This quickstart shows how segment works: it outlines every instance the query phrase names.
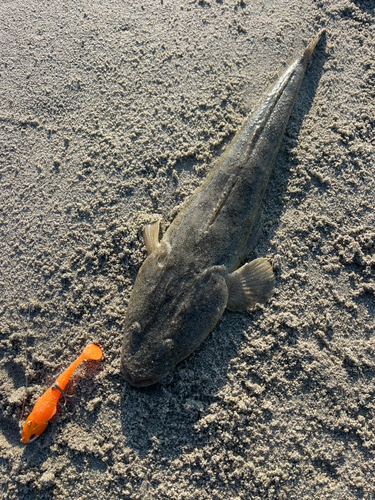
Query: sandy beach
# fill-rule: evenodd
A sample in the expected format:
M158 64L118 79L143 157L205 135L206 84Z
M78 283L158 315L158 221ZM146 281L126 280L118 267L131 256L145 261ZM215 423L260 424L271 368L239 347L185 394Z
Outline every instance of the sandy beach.
M0 498L10 500L174 499L183 500L253 500L374 500L375 442L375 6L374 0L201 0L94 0L1 0L0 13ZM263 201L262 236L250 258L268 257L276 274L276 290L270 301L246 313L227 313L201 347L157 385L143 389L130 388L121 374L120 361L124 316L137 272L146 255L140 228L160 217L164 232L185 200L203 180L239 128L284 71L324 26L327 32L318 45L305 76ZM91 341L103 347L103 360L80 365L66 389L71 396L38 439L27 445L20 443L20 429L38 398Z

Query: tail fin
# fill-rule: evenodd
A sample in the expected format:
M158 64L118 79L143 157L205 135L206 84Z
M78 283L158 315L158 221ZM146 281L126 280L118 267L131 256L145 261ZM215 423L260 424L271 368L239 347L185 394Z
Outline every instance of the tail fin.
M305 63L308 64L316 46L321 37L326 31L326 30L324 27L320 32L313 40L308 46L305 50L305 51L302 58L303 59L307 62Z
M82 354L84 355L85 359L96 360L97 360L101 359L102 355L102 351L98 345L94 344L89 344L91 345L86 346Z

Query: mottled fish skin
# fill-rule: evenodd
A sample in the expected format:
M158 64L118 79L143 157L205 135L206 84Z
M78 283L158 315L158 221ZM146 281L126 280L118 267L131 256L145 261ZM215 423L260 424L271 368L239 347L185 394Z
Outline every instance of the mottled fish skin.
M264 259L258 259L239 268L254 244L255 228L263 195L308 63L323 30L309 45L301 58L297 59L277 82L253 115L247 119L216 166L182 209L158 244L159 223L145 227L144 234L148 256L139 270L126 314L122 352L122 367L126 380L134 386L141 387L156 383L199 346L216 325L226 308L233 310L245 310L256 302L264 303L271 295L275 284L271 265Z

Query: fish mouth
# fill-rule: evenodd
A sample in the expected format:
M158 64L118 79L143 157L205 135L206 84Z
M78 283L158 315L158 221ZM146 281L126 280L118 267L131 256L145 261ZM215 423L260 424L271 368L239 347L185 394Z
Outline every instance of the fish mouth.
M30 443L36 440L39 436L39 434L35 435L36 434L32 434L29 439L28 437L27 439L22 437L21 438L20 442L26 444Z
M159 381L161 377L137 377L128 371L126 367L122 363L122 371L125 378L128 383L133 386L139 388L146 387L154 384L158 382Z

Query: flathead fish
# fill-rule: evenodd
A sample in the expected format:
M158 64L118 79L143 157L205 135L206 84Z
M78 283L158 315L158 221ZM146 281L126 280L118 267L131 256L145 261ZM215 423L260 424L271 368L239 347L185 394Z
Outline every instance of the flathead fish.
M275 283L272 267L266 259L260 258L239 267L254 246L261 203L269 177L308 63L323 30L308 46L301 57L294 62L277 82L253 115L247 119L220 160L202 184L183 207L159 243L159 222L146 226L143 231L148 256L139 270L126 313L122 353L122 367L126 380L134 386L141 387L156 383L199 346L217 324L226 308L233 311L243 311L257 303L265 303L271 296Z

